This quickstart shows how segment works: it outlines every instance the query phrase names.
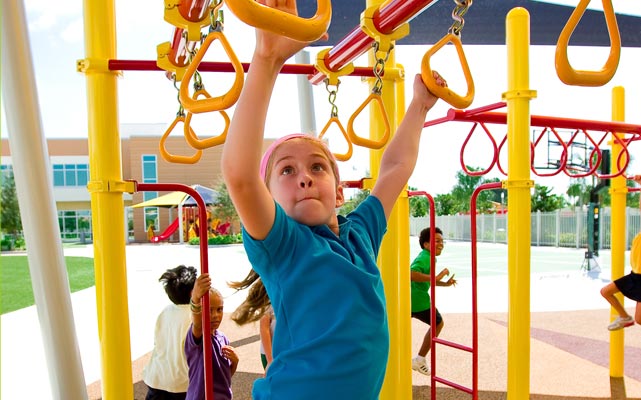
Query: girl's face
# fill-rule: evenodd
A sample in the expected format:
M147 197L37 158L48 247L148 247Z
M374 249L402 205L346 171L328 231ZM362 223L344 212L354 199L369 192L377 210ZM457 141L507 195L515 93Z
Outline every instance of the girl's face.
M338 186L333 171L331 162L321 148L321 145L305 139L292 139L282 143L274 152L268 186L275 200L284 210L286 214L298 222L310 226L327 224L331 227L337 226L335 208L341 206L344 200L342 188Z
M213 333L217 329L218 329L222 321L223 316L224 302L221 296L217 292L210 291L210 332Z

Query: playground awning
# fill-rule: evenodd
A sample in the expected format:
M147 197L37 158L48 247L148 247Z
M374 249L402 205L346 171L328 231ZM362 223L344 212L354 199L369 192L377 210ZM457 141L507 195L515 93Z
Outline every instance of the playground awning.
M149 207L165 207L169 208L176 207L180 204L190 206L196 204L195 200L189 195L180 191L176 191L133 205L132 208ZM218 192L213 189L199 185L192 185L192 188L196 190L201 196L206 204L212 204L217 200Z

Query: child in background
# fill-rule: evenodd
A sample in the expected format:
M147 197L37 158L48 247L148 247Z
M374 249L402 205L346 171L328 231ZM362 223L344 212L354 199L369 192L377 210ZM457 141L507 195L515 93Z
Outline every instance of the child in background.
M422 249L418 256L414 259L411 265L411 316L421 321L430 326L430 327L425 335L417 356L412 359L412 369L428 376L430 372L426 362L426 356L431 347L431 336L432 326L435 330L435 337L438 337L444 325L441 314L436 308L435 325L431 320L431 303L430 294L431 277L430 228L425 228L420 232L419 241ZM449 269L445 268L435 276L435 286L451 286L457 283L453 275L446 281L442 281L443 278L450 275ZM444 248L444 242L441 229L435 226L435 256L439 256Z
M244 280L235 282L230 282L228 285L238 291L249 288L246 298L232 314L231 319L241 326L251 322L259 321L260 345L261 362L266 371L273 358L272 346L276 319L275 315L265 288L260 279L259 275L252 269Z
M191 322L191 314L189 308L189 302L192 290L196 281L197 271L194 267L179 266L168 270L158 279L163 285L166 293L172 304L167 305L159 315L155 324L154 346L149 363L145 367L143 371L143 380L149 388L145 400L185 400L188 384L188 369L184 351L184 341Z
M608 330L613 331L625 328L634 325L634 323L641 324L641 232L639 232L633 240L630 253L631 272L628 274L608 284L601 289L601 294L612 306L619 315L608 327ZM635 318L629 315L621 303L614 295L620 292L626 297L636 302ZM632 178L636 183L641 184L641 175L637 175ZM641 211L641 199L639 205Z
M419 75L413 81L413 98L395 135L384 151L376 183L369 196L347 217L337 216L335 209L344 203L336 159L322 141L309 135L297 134L282 137L269 148L261 160L261 151L268 106L279 71L288 59L308 44L257 29L256 46L244 87L236 107L223 151L222 162L223 177L242 223L244 245L249 259L265 287L277 318L273 346L273 360L264 378L254 381L253 399L356 399L363 400L378 399L385 372L389 349L389 335L383 284L376 260L391 210L415 167L421 133L427 112L438 101L426 88ZM297 15L296 3L260 0L262 4ZM445 86L443 79L435 73L438 84Z
M273 359L272 345L274 332L276 321L275 315L271 306L270 306L266 313L261 317L259 330L260 336L260 346L261 362L266 372Z
M229 346L229 341L225 335L218 330L223 317L224 302L221 293L217 290L211 287L211 279L209 274L201 274L197 279L191 296L190 305L192 316L192 325L186 336L185 345L185 352L189 369L189 383L186 400L205 400L203 341L204 333L202 323L202 297L209 292L210 310L210 326L208 330L210 342L205 345L212 345L212 366L214 399L219 400L232 400L231 379L237 368L239 359L233 347Z

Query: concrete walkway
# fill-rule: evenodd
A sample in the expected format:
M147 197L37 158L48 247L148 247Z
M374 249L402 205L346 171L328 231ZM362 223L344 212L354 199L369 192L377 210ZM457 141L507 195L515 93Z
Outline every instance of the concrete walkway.
M566 267L531 275L531 398L550 400L564 398L584 399L633 398L641 399L641 326L626 329L626 377L612 382L609 376L609 334L606 328L609 316L608 307L598 292L611 273L606 267L599 276L588 277L580 271L580 260L576 266ZM194 246L162 244L126 246L131 342L135 395L135 399L144 399L145 388L139 376L153 346L153 331L156 317L168 301L162 287L157 280L164 270L180 264L199 266L199 250ZM51 399L49 380L35 307L30 307L1 316L1 398L6 400ZM507 383L507 278L503 275L480 273L478 290L479 302L479 386L481 399L504 399ZM90 400L100 398L100 354L96 322L95 287L72 294L76 330ZM471 341L471 280L462 273L456 288L438 288L436 303L446 322L441 338L469 345ZM241 360L233 385L236 400L250 399L251 384L262 372L258 352L258 327L255 323L241 328L226 318L221 327L236 347ZM244 293L235 294L225 283L244 278L250 267L242 246L210 247L209 264L215 278L214 284L225 296L225 309L230 313L243 299ZM471 383L471 356L445 347L437 349L437 375L466 385ZM408 371L413 374L414 398L429 398L429 377ZM416 352L426 327L412 319L412 350ZM471 397L438 384L438 399L463 399ZM93 247L65 249L65 255L93 257ZM448 242L448 253L459 255L468 244ZM579 251L560 249L546 249L553 255L573 253L572 257L581 256ZM448 259L445 251L439 260L439 268L456 264L454 259ZM412 254L417 252L413 237L410 242Z

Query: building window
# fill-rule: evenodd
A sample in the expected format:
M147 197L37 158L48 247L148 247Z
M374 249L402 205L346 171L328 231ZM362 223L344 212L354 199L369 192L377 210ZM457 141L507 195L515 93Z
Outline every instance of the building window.
M158 183L157 174L157 155L142 155L142 179L143 183ZM147 201L158 197L158 193L154 191L150 191L148 192L143 192L143 201ZM147 212L145 210L145 215ZM157 216L157 209L156 214Z
M84 237L89 238L91 237L91 210L66 210L64 211L58 211L58 217L61 236L63 240L78 240Z
M53 179L54 187L86 187L89 179L88 166L87 164L53 164Z
M159 210L158 207L145 207L144 211L145 219L145 229L148 229L150 225L154 225L154 231L158 231L159 224L158 221Z
M0 166L0 176L2 180L3 180L12 176L13 176L13 170L12 165L6 164L4 164Z

